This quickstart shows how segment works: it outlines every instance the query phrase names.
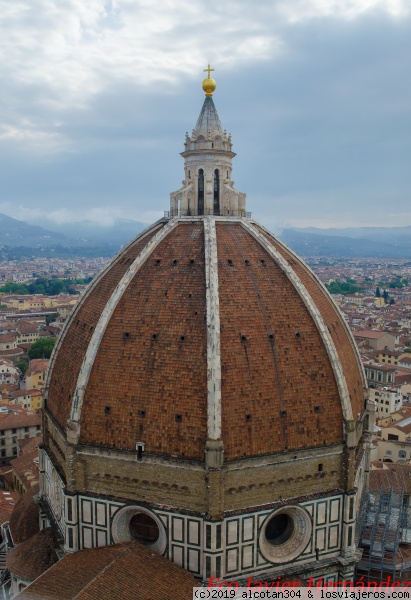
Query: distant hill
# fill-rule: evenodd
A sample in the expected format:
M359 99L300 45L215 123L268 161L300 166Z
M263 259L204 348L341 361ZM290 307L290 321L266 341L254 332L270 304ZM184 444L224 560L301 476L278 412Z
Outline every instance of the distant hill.
M47 227L21 221L0 213L0 245L3 249L2 255L18 258L32 254L31 249L39 256L70 256L81 254L88 256L110 256L114 254L145 228L146 224L132 220L118 219L106 226L85 220L72 223L58 225L49 220L42 221ZM297 253L304 256L361 257L411 258L411 226L404 227L384 227L334 228L327 229L313 228L287 228L278 236Z
M66 237L44 228L40 226L34 225L15 219L0 212L0 245L12 247L25 245L34 247L43 246L49 246L58 243L65 243Z
M306 256L316 256L320 255L334 257L340 256L353 257L362 257L411 258L411 226L404 227L386 227L344 228L340 229L334 228L327 229L313 228L292 228L284 229L279 237L297 253Z
M0 212L0 247L10 251L15 255L18 248L23 250L16 255L27 255L29 249L35 249L37 254L58 256L66 253L64 249L68 250L71 256L76 248L88 255L96 255L95 251L99 248L99 254L110 256L117 252L121 247L126 244L145 228L145 224L132 220L118 219L113 224L106 226L96 224L90 221L82 221L61 225L55 225L52 221L46 220L47 228L35 223L30 223L12 218Z
M128 242L144 229L148 226L147 225L137 221L125 219L116 219L112 224L106 225L100 225L88 220L83 220L71 223L57 224L51 221L46 221L48 228L66 237L86 245L107 244L120 247Z

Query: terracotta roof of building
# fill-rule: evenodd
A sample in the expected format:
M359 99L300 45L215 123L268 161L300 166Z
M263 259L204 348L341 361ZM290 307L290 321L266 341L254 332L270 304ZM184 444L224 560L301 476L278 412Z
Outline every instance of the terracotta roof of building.
M4 334L0 335L0 343L13 342L15 342L18 335L9 333L8 334Z
M0 430L10 429L22 427L37 426L41 426L41 415L37 413L33 413L19 412L20 414L0 413Z
M373 463L374 468L370 470L369 477L369 487L370 491L377 491L384 490L388 491L392 488L403 490L407 494L411 494L411 464L385 463L380 462L380 465Z
M38 493L39 489L38 485L27 490L23 496L21 497L11 515L9 525L14 544L19 544L30 538L39 531L39 509L34 501L33 496Z
M411 407L403 405L403 407L394 413L393 412L391 416L395 415L399 415L403 418L407 418L407 417L411 416Z
M0 351L0 357L6 357L11 356L15 357L20 355L23 354L23 350L19 347L15 347L17 348L11 348L7 350Z
M309 268L278 240L254 224L256 238L239 222L217 222L216 230L220 331L222 436L225 460L276 453L288 450L343 442L344 434L341 380L337 378L324 338L326 334L342 367L346 401L351 407L354 421L365 409L363 372L353 339L337 307ZM86 363L92 365L85 390L80 419L80 443L135 451L136 430L145 444L145 452L204 461L207 436L207 313L204 222L185 220L178 223L142 263L111 312L95 356ZM158 223L131 243L91 285L78 304L57 344L48 381L47 409L65 432L70 415L79 374L99 319L124 275L152 238L166 223ZM321 328L313 314L322 320Z
M399 372L398 371L395 375L395 383L399 385L409 383L411 383L411 373Z
M39 462L38 447L35 448L10 461L12 467L18 477L26 489L38 485L39 479Z
M2 490L0 492L0 525L1 525L10 519L11 514L20 498L20 495L16 492L6 492Z
M39 577L59 560L56 551L59 547L51 528L46 528L41 530L30 538L14 547L9 553L6 560L7 567L12 574L24 580L33 581Z
M366 330L357 330L353 332L354 337L364 338L369 339L378 339L387 334L385 333L387 332L368 329Z
M181 600L185 598L192 598L193 588L201 586L193 576L174 563L136 542L121 544L84 550L68 554L14 598L21 600L103 600L113 598L123 598L129 600Z
M7 393L11 392L16 391L19 389L18 386L17 386L13 384L0 384L0 393Z
M394 365L386 364L371 363L367 363L363 366L368 367L377 370L381 371L390 372L397 371L398 367Z
M32 452L35 448L38 452L38 448L42 441L42 436L40 435L30 438L26 438L16 441L19 445L20 449L20 455L22 456Z
M37 373L43 372L47 367L49 363L49 360L45 359L34 359L30 361L29 368L26 372L25 374L25 378L30 375Z
M18 325L18 330L21 334L25 334L36 333L39 331L39 326L40 325L29 322L21 320Z
M404 433L410 433L411 431L411 423L407 423L403 421L400 421L396 423L389 426L387 427L392 427L398 429Z

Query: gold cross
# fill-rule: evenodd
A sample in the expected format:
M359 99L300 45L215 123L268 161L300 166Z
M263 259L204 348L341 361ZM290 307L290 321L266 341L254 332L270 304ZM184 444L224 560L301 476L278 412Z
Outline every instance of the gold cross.
M210 72L215 70L212 68L210 68L210 64L208 64L208 68L203 70L205 71L203 72L208 72L208 78L210 78Z

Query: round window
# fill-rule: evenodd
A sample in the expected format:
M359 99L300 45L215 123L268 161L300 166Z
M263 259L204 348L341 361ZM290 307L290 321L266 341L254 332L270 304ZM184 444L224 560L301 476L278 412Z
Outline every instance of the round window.
M130 519L129 528L131 538L140 542L146 545L150 545L154 543L158 540L160 534L158 525L149 515L142 513L137 513Z
M267 541L274 546L278 546L284 543L290 539L294 531L294 523L292 518L287 513L281 513L271 518L266 527L265 534Z
M134 540L146 545L159 554L163 554L166 549L167 541L167 534L162 520L153 512L143 507L129 505L120 509L114 516L112 524L112 535L115 543L122 543L127 541Z
M310 516L306 510L298 506L285 506L270 514L264 522L260 531L259 540L260 551L266 559L272 563L277 564L288 562L293 560L303 553L311 537L312 531L312 525Z

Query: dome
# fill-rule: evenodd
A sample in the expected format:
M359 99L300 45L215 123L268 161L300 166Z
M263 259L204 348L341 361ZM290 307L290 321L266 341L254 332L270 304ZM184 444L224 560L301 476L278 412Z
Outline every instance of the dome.
M223 441L225 461L344 442L344 436L364 410L364 377L351 334L331 297L307 266L290 249L250 218L209 216L205 217L178 217L160 220L130 243L95 280L74 311L53 356L48 385L47 410L77 444L136 451L136 442L143 444L145 453L204 461L208 439Z
M355 521L369 466L369 431L373 424L373 404L367 400L366 381L355 343L342 314L321 282L300 258L254 219L246 208L246 194L237 190L232 179L233 141L220 122L212 96L206 96L192 135L185 135L183 186L170 194L170 211L129 243L95 278L69 318L53 352L47 376L42 445L39 452L40 500L43 512L63 538L66 552L137 541L181 566L200 580L214 577L246 582L251 575L271 581L327 577L326 581L352 580L356 555Z

